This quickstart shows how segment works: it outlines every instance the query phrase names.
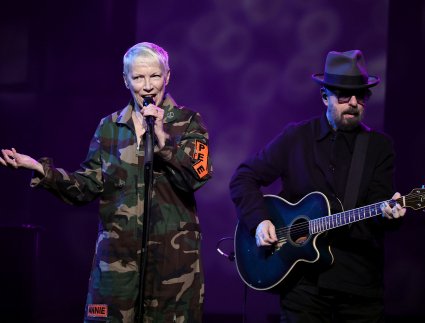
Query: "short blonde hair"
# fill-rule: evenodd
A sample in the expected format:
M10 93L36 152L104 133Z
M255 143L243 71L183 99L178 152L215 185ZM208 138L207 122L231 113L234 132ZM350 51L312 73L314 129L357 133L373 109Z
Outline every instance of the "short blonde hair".
M166 74L169 70L169 62L168 53L164 49L157 45L152 43L147 42L143 42L135 45L128 49L123 58L123 72L126 76L128 74L130 66L133 62L136 57L150 57L156 59L160 63L162 71Z

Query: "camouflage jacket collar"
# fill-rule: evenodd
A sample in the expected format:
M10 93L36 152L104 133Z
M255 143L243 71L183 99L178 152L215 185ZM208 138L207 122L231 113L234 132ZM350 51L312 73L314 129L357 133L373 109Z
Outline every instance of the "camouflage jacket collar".
M158 107L164 109L164 123L168 123L174 121L176 117L176 113L173 111L177 108L177 104L171 96L170 94L166 93L163 103ZM132 112L134 109L134 101L132 98L129 103L119 114L116 122L119 123L125 124L131 128L134 127L132 119Z
M161 106L162 109L164 109L164 123L168 123L173 121L177 118L176 117L175 109L178 109L177 104L174 99L173 99L169 93L166 93L165 98Z

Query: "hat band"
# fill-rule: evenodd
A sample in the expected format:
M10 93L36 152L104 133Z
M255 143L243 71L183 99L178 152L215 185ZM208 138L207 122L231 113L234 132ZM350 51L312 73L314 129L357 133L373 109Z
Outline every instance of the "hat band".
M324 76L324 82L329 84L333 84L337 85L346 86L363 85L368 84L368 77L363 75L353 76L342 75L325 73Z

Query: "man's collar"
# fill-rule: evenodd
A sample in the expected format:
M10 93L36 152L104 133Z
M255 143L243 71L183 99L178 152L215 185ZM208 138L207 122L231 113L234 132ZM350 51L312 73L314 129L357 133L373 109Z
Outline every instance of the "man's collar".
M326 113L323 113L320 118L318 127L316 128L316 132L315 136L317 141L319 141L326 137L329 133L333 131L332 127L330 125L326 116Z
M329 133L334 132L334 131L329 122L325 113L324 112L319 120L319 125L316 129L316 133L315 136L317 141L319 141L326 137ZM364 123L360 122L359 126L357 127L352 131L339 131L342 133L347 134L352 133L356 134L356 133L364 131L365 132L369 132L372 130L368 127Z

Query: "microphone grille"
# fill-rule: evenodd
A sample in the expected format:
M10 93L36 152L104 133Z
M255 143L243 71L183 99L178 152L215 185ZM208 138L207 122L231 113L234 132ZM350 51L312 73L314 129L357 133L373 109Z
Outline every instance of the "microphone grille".
M144 97L143 100L143 106L148 106L150 104L154 104L154 101L152 97L148 96L149 97Z

